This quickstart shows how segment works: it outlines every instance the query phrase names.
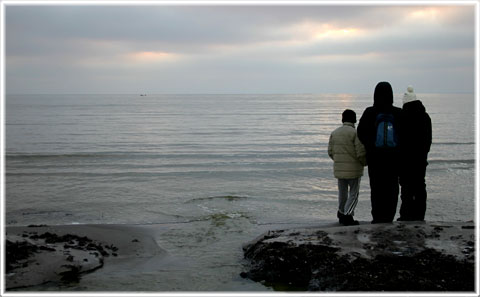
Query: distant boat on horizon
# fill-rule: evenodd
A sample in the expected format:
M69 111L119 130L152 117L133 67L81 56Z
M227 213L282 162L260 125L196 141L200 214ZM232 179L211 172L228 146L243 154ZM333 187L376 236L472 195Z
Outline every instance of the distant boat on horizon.
M147 96L147 94L140 94L140 96Z

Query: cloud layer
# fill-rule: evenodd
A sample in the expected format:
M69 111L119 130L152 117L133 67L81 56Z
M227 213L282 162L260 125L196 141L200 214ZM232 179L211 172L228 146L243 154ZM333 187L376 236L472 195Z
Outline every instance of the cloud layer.
M475 10L474 5L438 6L332 6L324 5L302 6L289 5L219 6L204 5L104 6L22 6L8 5L5 10L6 85L7 93L264 93L283 93L370 92L378 80L388 80L400 88L410 84L416 85L419 92L470 92L474 90Z

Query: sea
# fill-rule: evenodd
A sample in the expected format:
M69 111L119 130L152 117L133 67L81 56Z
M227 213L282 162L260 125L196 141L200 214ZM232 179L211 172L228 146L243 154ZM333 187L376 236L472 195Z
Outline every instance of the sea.
M270 287L239 277L247 264L241 246L268 230L335 224L338 203L337 181L333 175L333 163L326 152L330 133L341 125L341 113L347 108L356 111L358 120L365 109L373 103L373 94L266 94L138 95L19 95L7 94L5 98L5 222L7 226L38 224L56 225L73 224L120 224L145 226L153 230L156 243L168 253L168 264L141 271L133 270L106 277L94 273L84 276L79 283L66 286L49 285L39 286L32 290L132 291L153 292L205 291L209 292L272 291ZM475 219L475 94L417 94L432 118L433 138L426 178L428 197L427 221L469 221ZM354 217L364 225L371 222L369 178L366 168ZM394 105L401 107L402 94L395 94Z

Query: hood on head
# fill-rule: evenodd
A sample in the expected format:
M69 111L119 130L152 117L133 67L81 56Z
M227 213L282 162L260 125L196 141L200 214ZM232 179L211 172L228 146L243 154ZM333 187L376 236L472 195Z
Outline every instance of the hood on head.
M376 85L374 93L374 106L384 107L388 107L393 105L393 91L391 86L390 83L386 82L380 82Z

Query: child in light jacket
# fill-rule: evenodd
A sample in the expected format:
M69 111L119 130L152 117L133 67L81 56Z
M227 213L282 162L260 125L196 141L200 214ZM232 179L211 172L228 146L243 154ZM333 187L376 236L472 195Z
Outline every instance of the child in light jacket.
M330 136L328 147L328 153L330 157L334 162L334 176L338 179L339 201L339 206L337 214L340 224L347 225L357 225L360 223L353 219L354 211L358 201L361 177L363 176L364 166L366 166L366 153L363 145L358 138L355 127L356 119L356 113L348 109L342 113L342 121L343 125L332 132Z

